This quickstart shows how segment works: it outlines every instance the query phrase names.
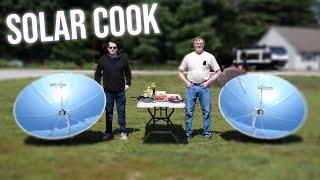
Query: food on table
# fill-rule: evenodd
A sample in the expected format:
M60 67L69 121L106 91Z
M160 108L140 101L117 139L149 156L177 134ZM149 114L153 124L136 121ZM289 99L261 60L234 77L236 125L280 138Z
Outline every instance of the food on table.
M160 95L156 95L155 98L155 99L159 101L163 101L167 99L167 96L164 94L158 94Z
M167 99L170 101L176 100L180 100L181 99L177 96L171 96Z
M170 96L168 99L169 102L178 103L184 101L178 96Z

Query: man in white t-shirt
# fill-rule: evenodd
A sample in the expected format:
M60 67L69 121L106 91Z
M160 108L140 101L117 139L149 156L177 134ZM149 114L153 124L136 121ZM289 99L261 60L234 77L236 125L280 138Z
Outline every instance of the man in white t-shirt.
M211 138L211 117L210 117L212 98L211 100L211 95L210 84L214 81L219 77L221 73L220 68L214 56L208 52L204 51L205 42L202 37L196 37L193 43L194 51L188 54L184 57L180 66L179 67L179 78L185 83L186 87L185 100L186 106L185 135L188 141L192 136L192 124L195 105L197 98L199 98L200 104L202 110L203 118L203 130L204 128L203 136L206 138ZM188 71L187 78L183 75L184 71Z

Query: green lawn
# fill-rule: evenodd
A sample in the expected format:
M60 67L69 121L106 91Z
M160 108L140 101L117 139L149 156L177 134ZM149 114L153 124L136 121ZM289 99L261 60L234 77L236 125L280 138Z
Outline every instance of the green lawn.
M172 118L177 128L177 133L180 140L180 145L175 144L173 139L167 135L153 135L148 141L144 141L145 131L145 125L149 117L145 109L136 109L136 100L130 97L137 96L149 82L154 82L158 83L158 89L163 89L170 93L177 92L184 95L184 87L176 76L134 76L133 85L127 95L127 125L130 132L129 141L124 142L119 139L119 134L116 134L114 139L106 142L100 140L105 126L105 119L104 115L92 128L74 138L61 141L47 141L39 140L29 136L19 129L14 120L12 113L13 105L18 93L33 79L21 80L0 81L0 173L0 179L12 179L16 178L33 179L54 179L58 178L81 179L95 178L124 179L150 179L212 179L216 178L225 179L320 179L320 122L318 117L319 113L320 91L320 78L312 77L285 77L304 93L308 102L309 112L307 121L299 131L292 135L281 140L271 141L256 140L241 134L230 127L222 117L219 111L217 103L219 89L213 89L213 108L212 123L214 134L211 140L202 139L202 117L198 104L195 116L194 125L196 135L188 144L182 140L184 124L184 109L178 109ZM114 120L114 126L117 132L118 125Z

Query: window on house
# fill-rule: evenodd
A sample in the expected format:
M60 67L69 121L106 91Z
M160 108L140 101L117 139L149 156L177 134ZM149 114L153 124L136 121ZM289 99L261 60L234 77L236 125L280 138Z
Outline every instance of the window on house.
M315 55L317 54L310 52L304 52L300 55L302 56L302 60L305 61L314 61L316 56Z

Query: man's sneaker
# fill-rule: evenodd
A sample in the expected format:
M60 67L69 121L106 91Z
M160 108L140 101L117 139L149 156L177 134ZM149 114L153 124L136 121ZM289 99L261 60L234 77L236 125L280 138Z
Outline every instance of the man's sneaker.
M104 140L110 140L112 137L112 135L108 133L104 133L106 134L101 138Z
M188 141L193 137L191 136L185 135L185 139Z
M121 136L120 139L123 140L127 140L128 138L127 133L122 132L120 135Z
M211 139L212 135L210 134L208 134L203 136L205 137L203 138L207 139Z

